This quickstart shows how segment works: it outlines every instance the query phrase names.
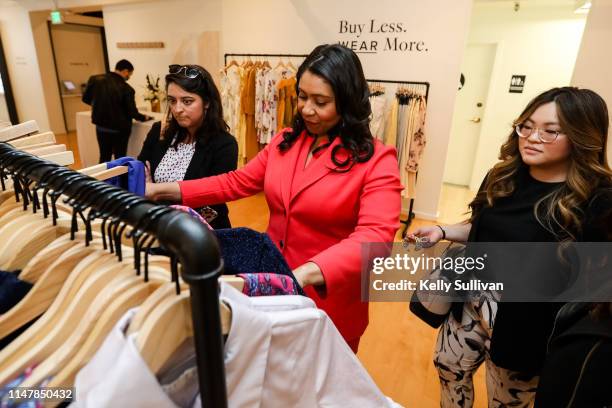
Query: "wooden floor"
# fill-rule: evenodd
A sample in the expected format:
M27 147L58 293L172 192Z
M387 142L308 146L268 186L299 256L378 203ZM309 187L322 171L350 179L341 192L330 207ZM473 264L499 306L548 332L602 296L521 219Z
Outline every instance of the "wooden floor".
M370 323L361 341L358 356L376 383L385 394L406 407L426 408L439 406L439 386L436 371L432 362L432 357L437 331L424 324L409 311L408 303L390 302L376 302L370 304ZM264 195L260 194L228 204L233 227L243 226L265 232L269 217ZM466 217L467 205L474 195L465 187L444 185L441 192L440 213L437 223L447 224L463 221ZM484 367L475 374L476 400L474 406L478 408L486 408L486 391L484 385ZM78 156L78 149L75 132L57 136L58 143L63 143L75 153L75 163L72 167L76 169L81 168ZM409 230L425 225L432 225L436 223L415 218Z

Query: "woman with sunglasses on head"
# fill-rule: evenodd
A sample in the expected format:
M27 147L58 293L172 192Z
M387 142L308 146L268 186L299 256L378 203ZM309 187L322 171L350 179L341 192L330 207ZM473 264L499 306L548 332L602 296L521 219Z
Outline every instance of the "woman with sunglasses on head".
M215 85L211 76L203 67L196 65L171 65L165 78L168 108L167 122L162 130L161 121L154 124L145 141L138 159L146 164L147 172L147 182L162 183L190 180L226 173L237 168L238 149L236 140L228 131L228 127L223 118L222 106L219 92ZM231 227L227 205L219 203L210 207L198 206L198 210L214 229Z
M470 205L471 217L465 222L454 225L426 227L415 230L411 237L427 237L432 244L442 239L460 242L530 242L607 241L612 226L603 221L612 204L612 172L606 158L609 119L606 104L600 96L590 90L567 87L550 89L532 100L518 118L509 137L500 149L500 161L489 171L478 193ZM489 407L506 406L526 407L532 403L546 354L547 341L552 331L556 313L561 305L557 303L516 303L504 302L487 297L471 300L455 305L439 331L434 360L440 378L442 407L471 407L474 400L472 376L485 360Z
M275 136L269 145L244 167L224 175L197 180L162 184L147 184L146 195L151 198L180 200L187 205L198 206L235 200L264 191L270 212L270 218L267 232L284 256L301 286L320 308L326 311L344 338L355 352L368 322L368 304L361 299L362 244L372 242L392 242L399 223L401 187L395 149L385 146L373 138L369 128L370 107L368 86L358 56L348 48L335 44L316 47L297 70L298 109L291 129L285 129Z

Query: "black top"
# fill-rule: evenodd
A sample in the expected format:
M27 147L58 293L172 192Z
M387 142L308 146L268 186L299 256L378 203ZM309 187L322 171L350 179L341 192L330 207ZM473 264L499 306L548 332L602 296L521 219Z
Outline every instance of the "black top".
M236 140L231 134L225 132L214 135L210 135L204 143L197 138L195 151L185 174L184 180L192 180L221 174L237 170L238 146ZM149 161L151 166L151 174L153 178L156 169L172 142L172 138L160 139L161 122L156 122L148 134L138 158L141 162ZM209 206L217 211L218 217L209 224L215 229L231 227L228 215L228 208L226 204L219 204Z
M126 82L122 76L114 72L110 72L105 74L95 75L89 78L87 86L82 97L82 101L87 104L92 106L92 122L96 125L126 133L131 131L132 118L141 121L146 121L146 116L139 113L136 107L134 96L136 91Z
M537 373L542 367L546 352L546 343L552 330L555 316L562 304L554 303L511 303L502 301L498 305L498 309L492 335L490 353L491 360L498 366L511 370L527 373ZM536 180L529 173L528 168L522 167L517 176L515 190L511 196L497 199L492 207L486 207L479 210L473 223L468 240L474 242L557 242L556 236L541 225L534 216L534 206L541 198L562 187L565 183L548 183ZM596 202L586 206L583 219L583 231L579 238L580 241L606 241L607 234L612 225L600 222L606 211L609 220L610 194L599 196Z

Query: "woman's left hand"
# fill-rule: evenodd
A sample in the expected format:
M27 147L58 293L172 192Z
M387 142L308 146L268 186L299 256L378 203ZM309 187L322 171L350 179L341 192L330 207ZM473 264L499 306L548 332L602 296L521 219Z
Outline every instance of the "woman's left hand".
M324 277L319 267L316 263L312 262L308 262L293 270L294 275L301 287L306 287L312 285L324 285L325 281Z

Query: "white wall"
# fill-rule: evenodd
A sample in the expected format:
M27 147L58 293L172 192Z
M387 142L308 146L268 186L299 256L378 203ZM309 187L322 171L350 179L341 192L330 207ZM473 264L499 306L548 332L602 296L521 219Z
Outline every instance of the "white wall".
M308 54L317 44L337 42L341 40L375 40L379 42L378 54L359 54L367 77L378 79L424 81L431 82L426 130L427 145L419 172L419 177L415 202L415 212L419 217L436 218L456 90L461 57L465 44L471 11L471 0L430 0L426 1L362 0L261 0L257 1L223 0L223 50L227 53L289 53ZM407 31L397 34L365 33L360 35L340 33L340 20L366 25L367 30L371 19L381 23L402 23ZM398 37L403 41L424 41L423 52L391 52L382 50L386 36Z
M28 11L17 3L13 4L9 3L0 7L0 28L9 75L17 111L20 121L36 120L41 130L50 130L39 68Z
M584 15L575 14L571 4L566 6L539 5L535 2L522 2L521 11L514 12L510 3L496 4L479 4L475 6L468 43L497 43L497 50L481 130L480 138L470 186L471 190L477 190L487 172L497 160L499 149L510 133L513 120L519 115L529 101L538 94L553 87L569 85L586 20ZM519 75L526 75L526 84L522 94L508 93L512 74Z
M608 104L608 109L612 115L612 83L610 71L612 64L612 55L609 50L612 39L612 0L595 0L588 18L571 83L575 86L589 88L600 94ZM607 152L608 162L612 164L612 142L608 141Z
M421 217L436 218L454 103L461 56L465 45L471 12L472 0L452 0L408 1L382 0L375 2L367 0L260 0L253 2L238 0L173 0L127 1L113 0L85 1L67 0L60 3L62 7L103 5L109 60L112 68L118 59L126 58L134 63L136 70L130 83L136 89L138 105L143 105L142 94L146 73L163 76L169 63L202 61L206 52L202 44L202 34L221 32L221 49L216 52L219 56L226 52L307 53L318 44L348 40L379 41L379 53L360 55L367 77L380 79L429 81L431 85L426 130L428 141L419 174L415 211ZM41 0L24 0L20 6L11 6L14 17L2 12L2 20L11 20L10 37L24 44L5 47L13 56L11 71L19 107L30 117L43 118L47 116L32 38L32 33L26 10L50 8L48 2ZM402 23L405 30L399 33L385 33L341 34L339 20L369 25L371 18L378 23ZM418 43L419 51L382 51L386 37ZM164 41L165 49L117 49L116 42ZM14 54L28 50L28 72L16 77L12 73L23 67L15 64ZM40 118L43 128L47 122Z
M163 78L168 71L168 65L175 63L188 64L201 64L210 71L219 70L219 66L210 67L210 59L203 55L208 51L216 54L214 60L218 60L219 56L218 46L211 50L203 50L201 46L207 37L205 32L220 32L222 27L221 10L222 0L158 0L133 4L104 6L103 12L110 68L113 69L116 62L124 58L129 60L135 67L135 72L129 82L136 91L136 100L138 105L145 104L142 98L147 74L152 74L160 77L160 85L164 82ZM117 42L152 42L164 41L165 47L161 49L120 49L116 47Z

